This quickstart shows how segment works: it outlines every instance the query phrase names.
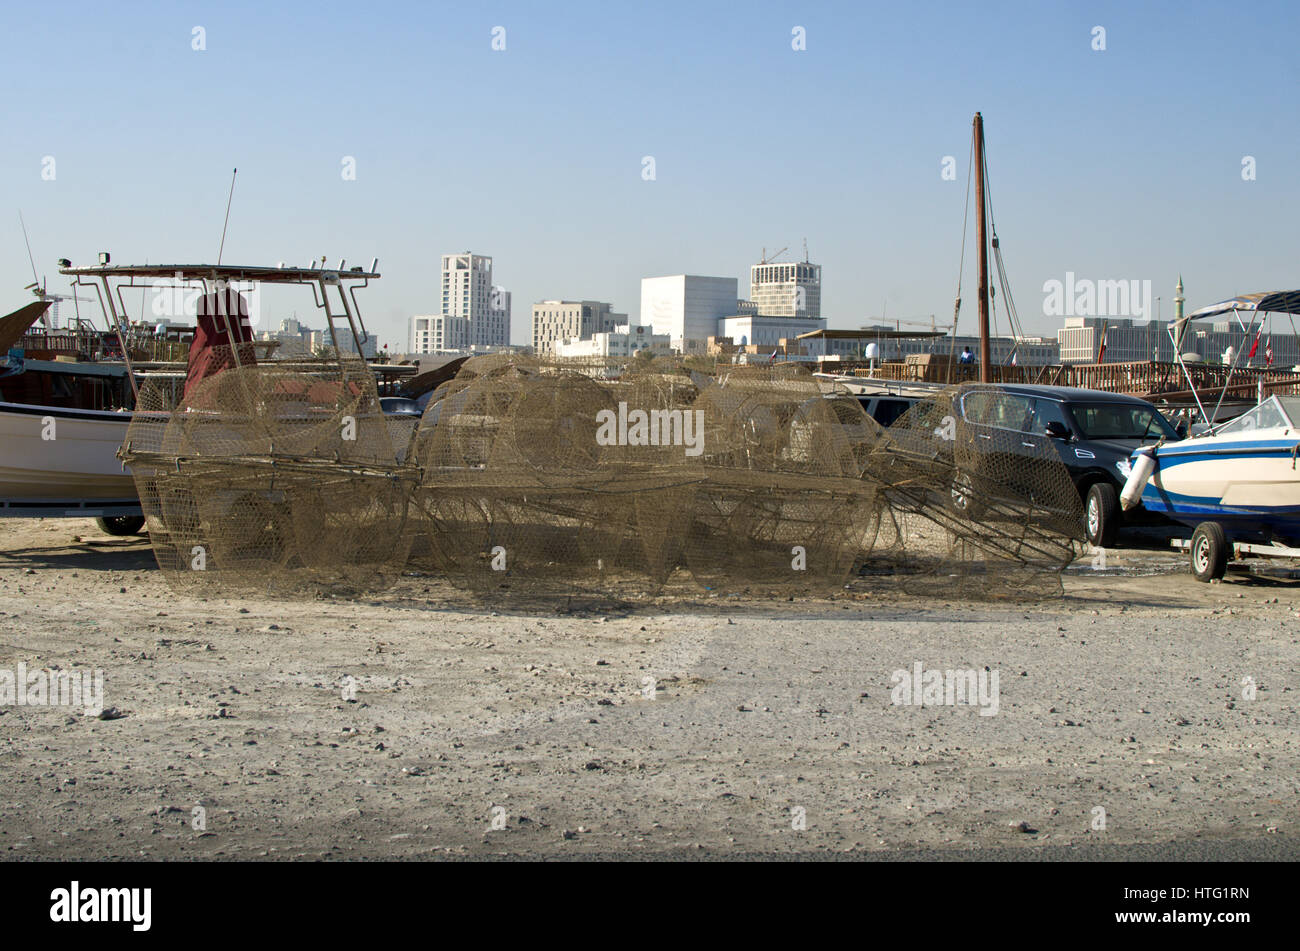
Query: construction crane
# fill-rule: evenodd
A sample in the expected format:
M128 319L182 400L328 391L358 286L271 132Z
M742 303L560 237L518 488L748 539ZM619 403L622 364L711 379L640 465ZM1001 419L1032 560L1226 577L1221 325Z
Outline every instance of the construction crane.
M47 332L59 326L59 307L61 302L68 301L93 303L95 299L50 293L46 289L43 279L40 283L33 283L24 287L25 291L30 289L36 298L53 302L51 307L41 317ZM80 322L80 316L76 319Z
M881 324L893 323L897 329L901 331L901 325L907 325L913 327L924 327L936 332L941 331L948 333L954 328L954 323L938 324L935 320L934 315L930 315L928 320L910 320L882 317L878 318Z
M763 248L763 253L761 258L760 265L765 265L770 263L774 263L779 256L788 250L788 246L776 252L769 257L766 252L766 248Z

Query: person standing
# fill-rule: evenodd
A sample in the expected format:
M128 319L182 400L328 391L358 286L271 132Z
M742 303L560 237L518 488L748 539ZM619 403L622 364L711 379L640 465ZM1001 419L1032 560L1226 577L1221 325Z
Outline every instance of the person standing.
M958 359L960 366L960 377L964 379L969 376L975 362L974 355L969 346L965 346Z

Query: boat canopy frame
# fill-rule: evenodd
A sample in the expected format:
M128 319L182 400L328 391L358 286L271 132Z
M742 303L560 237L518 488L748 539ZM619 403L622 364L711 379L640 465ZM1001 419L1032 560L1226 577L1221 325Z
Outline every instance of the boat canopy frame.
M363 345L369 339L355 294L380 276L377 257L368 268L356 266L346 270L344 259L332 270L324 265L301 267L204 264L137 265L104 263L79 266L61 262L60 273L71 277L73 286L87 286L95 290L102 312L111 323L122 344L124 361L135 398L139 399L138 385L126 343L129 326L129 312L121 295L124 288L160 286L161 281L175 282L170 285L182 287L200 284L205 294L224 289L235 283L244 283L310 286L317 309L323 310L336 358L342 360L335 323L336 316L345 317L358 355L363 355ZM228 340L238 339L228 313L222 313ZM342 313L336 315L330 304L329 287L335 287ZM232 353L236 366L243 366L238 347L232 347Z
M1183 322L1206 319L1224 314L1244 312L1300 314L1300 290L1261 292L1243 295L1200 308L1184 316Z
M1202 320L1231 313L1247 337L1255 330L1257 318L1262 329L1263 318L1269 313L1284 313L1290 315L1300 315L1300 290L1288 290L1245 294L1203 307L1169 323L1167 333L1171 342L1175 360L1181 369L1203 419L1212 420L1216 418L1241 357L1244 346L1236 352L1212 416L1207 414L1182 356L1180 343L1183 329L1192 320ZM1249 326L1242 319L1242 313L1249 314ZM1257 402L1263 402L1262 389ZM1210 432L1215 432L1219 427L1211 426Z

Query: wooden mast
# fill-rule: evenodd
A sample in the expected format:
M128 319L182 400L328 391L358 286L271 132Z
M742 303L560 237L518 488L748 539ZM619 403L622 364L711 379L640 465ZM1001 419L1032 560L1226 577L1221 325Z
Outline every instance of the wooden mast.
M974 117L974 172L976 184L978 262L978 285L980 352L980 381L986 383L992 382L992 368L989 329L988 263L987 258L986 211L984 157L984 140L982 116L977 112Z

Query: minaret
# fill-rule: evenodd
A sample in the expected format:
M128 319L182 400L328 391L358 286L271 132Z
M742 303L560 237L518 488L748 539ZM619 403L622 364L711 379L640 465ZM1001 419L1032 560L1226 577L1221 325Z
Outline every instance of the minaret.
M1180 274L1176 289L1174 319L1174 343L1176 352L1180 354L1184 328L1183 324L1184 310L1184 287L1182 278Z

